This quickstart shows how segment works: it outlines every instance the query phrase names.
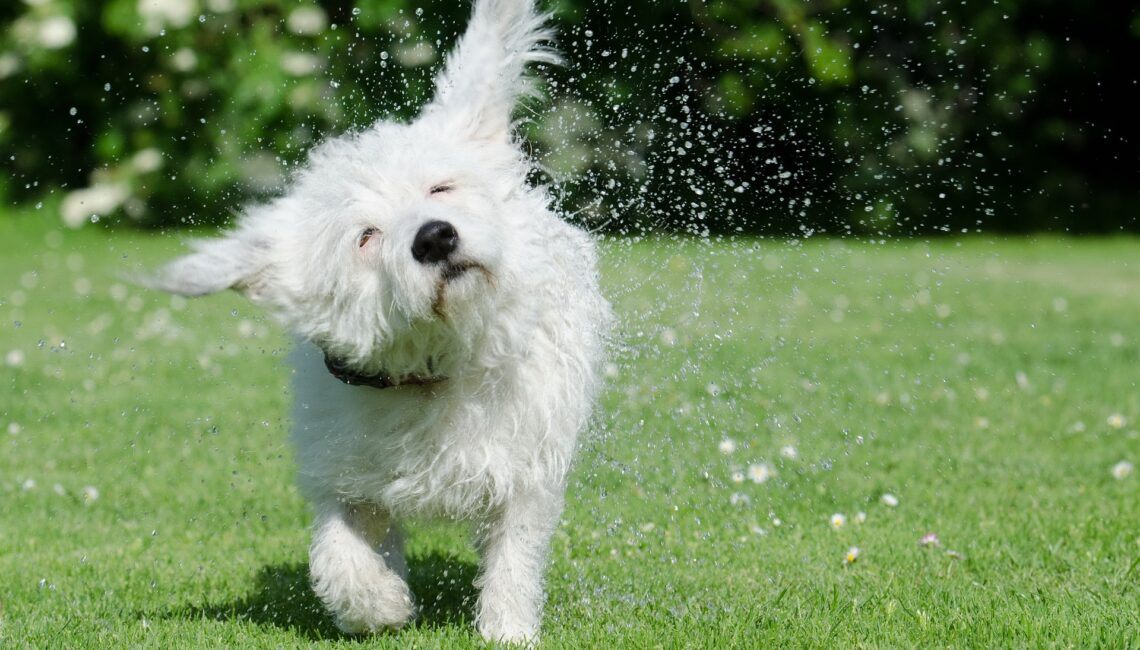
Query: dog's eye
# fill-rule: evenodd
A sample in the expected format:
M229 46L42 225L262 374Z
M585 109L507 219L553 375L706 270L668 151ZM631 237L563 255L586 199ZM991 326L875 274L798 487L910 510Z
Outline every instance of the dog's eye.
M379 229L372 227L368 227L362 231L358 238L358 246L362 248L375 236L379 233Z
M450 182L446 182L432 186L429 193L432 195L447 193L454 189L454 184Z

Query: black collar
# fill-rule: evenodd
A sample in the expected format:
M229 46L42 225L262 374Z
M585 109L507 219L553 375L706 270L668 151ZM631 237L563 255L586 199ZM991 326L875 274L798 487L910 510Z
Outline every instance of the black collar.
M380 389L402 386L421 386L435 384L448 379L442 376L434 376L404 375L397 378L384 372L369 375L363 374L349 368L341 361L332 357L325 353L325 364L331 375L345 384L353 386L367 386Z

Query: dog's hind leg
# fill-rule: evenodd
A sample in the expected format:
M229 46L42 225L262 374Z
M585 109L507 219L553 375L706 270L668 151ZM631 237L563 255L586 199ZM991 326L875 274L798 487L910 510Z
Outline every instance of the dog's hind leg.
M318 504L310 555L310 574L315 592L334 617L337 625L344 632L356 634L399 628L414 617L414 607L410 591L405 580L407 572L400 533L385 513L369 505L350 505L332 500Z
M515 494L507 503L485 522L478 532L478 545L481 556L481 570L475 584L480 590L476 616L477 628L483 637L491 641L529 642L537 641L544 599L543 576L551 538L560 516L563 504L562 490Z

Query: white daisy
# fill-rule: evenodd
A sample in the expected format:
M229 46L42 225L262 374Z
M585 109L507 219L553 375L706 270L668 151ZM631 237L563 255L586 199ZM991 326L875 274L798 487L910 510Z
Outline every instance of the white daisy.
M775 475L774 469L766 463L751 464L748 469L748 476L753 483L762 484L766 482Z
M1111 472L1114 478L1121 481L1131 475L1134 471L1134 465L1128 461L1120 461L1111 468Z

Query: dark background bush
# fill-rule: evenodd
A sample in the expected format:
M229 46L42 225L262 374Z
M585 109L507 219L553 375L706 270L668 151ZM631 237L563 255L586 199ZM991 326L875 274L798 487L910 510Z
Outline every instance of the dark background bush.
M562 0L551 3L568 67L551 71L550 102L537 107L525 130L566 213L594 227L624 232L664 229L704 232L826 233L882 236L928 232L1027 231L1111 232L1138 229L1138 125L1132 107L1140 86L1140 11L1128 3L1055 1L854 3L841 0L746 0L597 2ZM74 224L94 220L164 227L225 222L242 203L278 192L291 167L321 138L393 113L409 117L426 97L441 56L465 22L468 3L395 0L19 0L0 5L0 150L5 151L0 193L8 203L41 203Z

